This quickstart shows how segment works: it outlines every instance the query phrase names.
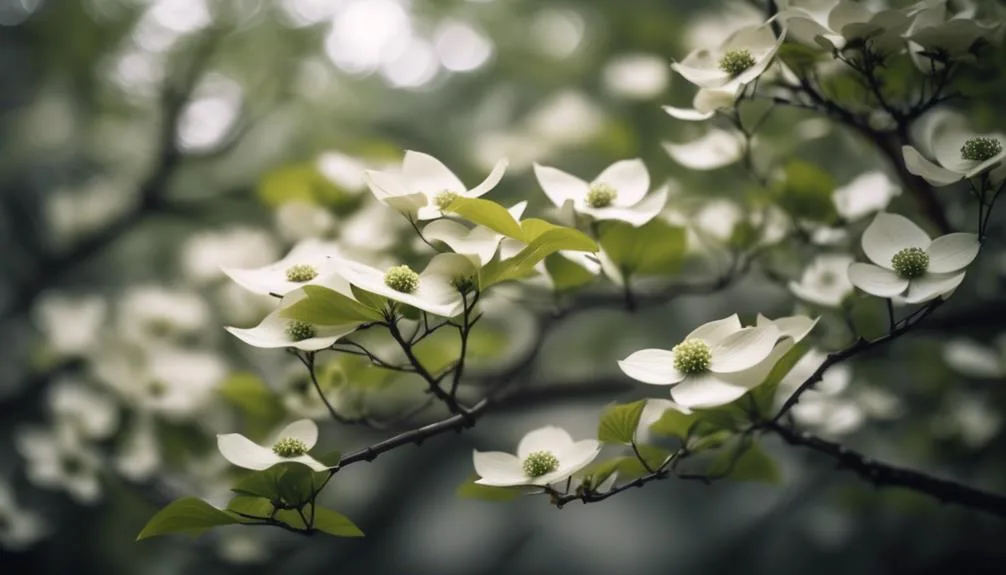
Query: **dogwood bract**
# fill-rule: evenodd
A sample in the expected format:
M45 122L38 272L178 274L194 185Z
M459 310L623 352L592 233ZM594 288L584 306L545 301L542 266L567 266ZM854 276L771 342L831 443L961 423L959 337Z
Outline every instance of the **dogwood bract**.
M461 312L464 304L463 291L473 286L477 280L478 268L471 258L465 255L449 253L435 255L421 274L404 265L393 266L384 271L350 260L342 260L338 262L340 273L349 283L361 289L439 316L452 317Z
M747 84L753 81L767 69L783 41L785 34L775 35L770 22L758 25L742 27L729 36L721 45L711 49L704 48L696 50L687 55L682 61L673 63L670 67L687 80L701 88L730 90L737 86Z
M914 304L929 301L953 291L965 278L965 268L977 257L980 247L978 235L967 233L951 233L932 240L927 233L906 218L897 214L880 213L865 231L861 241L864 252L873 263L852 263L848 269L849 280L858 288L872 295L887 298L903 295L906 303Z
M826 307L835 308L840 307L846 297L854 292L854 287L848 278L847 270L854 260L851 256L844 254L820 254L806 268L799 282L791 281L788 285L791 292L800 299L810 303Z
M253 442L243 435L236 433L217 435L217 443L219 451L226 460L238 467L255 470L263 470L280 463L293 462L305 465L316 471L326 471L328 467L306 453L317 443L318 429L314 421L306 419L293 422L282 429L267 447Z
M355 330L360 322L341 325L318 325L284 317L283 313L291 306L306 297L304 290L300 289L284 296L277 308L269 314L256 326L249 328L240 328L229 326L224 329L251 346L262 348L294 348L306 351L315 351L329 347L339 339Z
M442 219L430 223L423 228L423 236L430 241L441 241L448 245L455 253L476 256L479 260L480 264L484 265L493 258L505 236L485 226L479 225L469 228L457 222L446 219ZM527 205L527 201L521 201L507 210L518 223ZM501 254L501 259L506 259L514 254ZM517 251L524 245L518 242Z
M565 480L591 463L599 454L601 446L597 440L591 439L576 441L563 429L555 426L547 426L529 432L519 442L516 455L503 452L487 452L473 451L473 464L479 478L475 483L490 486L504 487L529 485L545 486Z
M500 182L508 164L506 159L498 161L489 175L479 184L469 190L454 173L437 159L430 155L410 150L406 152L400 173L392 173L377 171L368 171L366 175L367 183L376 198L380 201L411 217L421 220L429 220L443 216L443 210L457 197L477 198L489 192Z
M641 159L620 160L610 165L589 183L577 177L556 168L534 164L534 171L540 186L551 202L560 209L569 201L576 213L588 215L597 220L620 220L637 227L647 223L663 209L667 199L667 189L660 188L647 196L651 180L647 170Z
M239 285L254 293L268 295L283 296L305 285L332 281L330 270L331 266L331 258L340 255L337 243L308 239L297 244L283 259L263 267L246 269L223 268L224 273Z

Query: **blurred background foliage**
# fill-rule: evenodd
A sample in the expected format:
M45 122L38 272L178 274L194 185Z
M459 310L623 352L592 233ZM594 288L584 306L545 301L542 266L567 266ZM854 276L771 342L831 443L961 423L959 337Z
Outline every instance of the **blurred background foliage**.
M422 254L407 223L369 199L360 170L397 163L404 148L429 152L475 183L503 156L512 167L493 196L506 205L527 198L533 215L548 205L528 167L537 160L589 178L618 158L643 157L655 182L671 185L677 206L708 205L717 198L782 202L813 213L831 210L814 191L846 185L865 170L887 169L870 145L803 112L787 111L765 126L762 142L775 158L799 159L786 167L788 188L765 190L741 168L694 172L675 166L660 145L699 137L699 128L668 119L659 104L687 105L694 89L670 74L668 62L762 17L762 11L742 2L682 0L0 0L0 239L0 306L4 345L0 347L0 476L24 511L0 513L0 531L31 513L42 537L30 545L4 540L3 568L6 573L315 573L629 573L657 571L791 573L938 573L1000 568L1006 524L898 491L878 491L812 457L768 442L784 471L787 487L666 482L600 504L555 510L537 499L497 504L455 498L454 489L469 475L471 448L507 448L529 428L552 422L589 437L604 403L654 394L641 386L601 387L577 399L522 406L488 418L465 435L440 438L341 473L329 496L368 533L367 539L300 539L274 530L230 529L199 538L132 542L147 517L177 494L211 494L225 475L211 435L241 427L254 437L290 413L326 415L306 394L305 372L284 352L247 349L220 327L255 324L271 304L244 294L223 279L219 266L250 267L275 261L304 236L335 238L343 251L374 262ZM993 242L954 299L915 337L855 361L850 388L856 413L832 431L869 454L1003 492L1006 455L1002 288L1006 264L1000 242ZM640 347L668 345L702 322L731 313L781 315L792 312L792 297L775 280L796 278L806 261L796 249L772 256L770 270L709 298L687 298L637 316L613 309L573 318L551 334L527 383L616 379L615 360ZM81 459L101 479L97 493L53 491L32 482L23 430L73 413L91 422L111 404ZM323 369L323 382L346 411L380 420L421 398L422 387L341 359ZM1003 53L1001 46L961 81L965 110L977 126L1002 129ZM519 315L493 322L472 344L486 362L536 343ZM347 450L383 437L381 430L328 425L321 444ZM943 197L951 222L970 222L968 197ZM730 230L737 213L709 209L703 217ZM916 204L902 194L890 209L915 215ZM433 346L430 361L449 361L451 350ZM82 385L100 399L56 392Z

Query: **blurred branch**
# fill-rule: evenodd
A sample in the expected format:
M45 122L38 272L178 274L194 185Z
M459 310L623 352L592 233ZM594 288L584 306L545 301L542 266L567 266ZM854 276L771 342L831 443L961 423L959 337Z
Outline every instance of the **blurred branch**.
M175 135L179 118L201 76L221 37L220 31L211 31L202 37L196 47L190 63L176 83L168 85L161 96L161 120L157 136L157 161L147 177L140 183L138 198L135 204L102 229L79 240L69 249L60 253L44 254L36 264L36 274L15 288L13 294L0 311L0 321L7 320L28 308L42 291L58 281L68 272L87 261L129 231L133 229L148 216L164 208L164 197L173 174L182 158L182 153L177 145Z
M982 511L1001 517L1006 517L1006 497L977 489L955 482L941 479L916 471L898 467L875 461L840 444L828 441L804 432L800 432L776 422L766 422L762 428L778 435L790 445L804 447L825 455L835 460L838 468L853 471L862 478L878 487L903 487L932 497L943 503L950 503Z

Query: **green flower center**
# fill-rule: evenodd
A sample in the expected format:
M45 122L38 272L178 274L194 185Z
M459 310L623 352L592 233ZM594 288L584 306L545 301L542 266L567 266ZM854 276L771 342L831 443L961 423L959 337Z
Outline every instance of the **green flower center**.
M291 320L287 326L285 332L293 341L298 342L315 337L316 333L314 326L309 323L297 320Z
M458 193L446 190L442 190L436 194L433 199L434 204L442 211L446 210L454 200L460 197Z
M151 396L156 398L161 397L167 392L167 385L161 381L155 380L148 383L148 392Z
M408 294L415 292L419 284L419 275L407 265L392 266L386 271L384 279L385 285L396 291Z
M756 61L748 49L740 49L730 50L723 55L718 64L719 69L733 77L737 76L755 65Z
M288 281L293 282L301 283L309 281L317 277L318 273L317 271L313 266L305 264L297 264L290 267L286 270L286 277Z
M296 438L286 437L280 439L273 445L272 450L276 455L286 458L290 458L304 455L308 450L308 446L301 440Z
M673 367L679 372L690 375L702 373L708 370L711 363L712 356L710 347L704 340L693 338L684 341L673 348L672 351L674 358Z
M551 451L537 451L528 455L523 462L522 467L526 475L533 478L537 478L557 470L559 466L559 460Z
M989 137L974 137L967 140L961 148L961 155L964 160L980 161L985 161L997 155L1002 152L1003 148L998 139Z
M611 205L614 200L617 196L617 190L613 187L607 184L599 183L591 186L586 196L586 203L593 208L603 208Z
M930 262L930 257L923 249L915 247L910 247L897 252L892 259L892 266L897 275L901 278L911 280L919 277L925 274L928 269Z

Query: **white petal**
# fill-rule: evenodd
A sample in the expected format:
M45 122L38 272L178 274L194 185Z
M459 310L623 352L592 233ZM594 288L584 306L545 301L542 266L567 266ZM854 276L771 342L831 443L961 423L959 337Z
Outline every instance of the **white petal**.
M329 470L330 468L324 464L310 456L305 454L305 455L287 458L280 458L280 462L288 462L299 463L307 466L317 472L321 472Z
M462 195L467 189L453 172L437 159L427 154L409 150L405 155L403 162L402 175L409 193L421 193L427 196L432 197L441 192L447 191Z
M774 325L780 332L782 337L787 337L792 339L795 343L799 343L816 325L820 318L812 318L801 315L790 316L771 320L759 313L756 325L760 327L770 325Z
M319 433L317 425L313 420L307 419L302 419L291 423L281 430L276 436L277 440L287 438L297 439L305 443L308 450L312 449L317 442Z
M503 237L492 230L483 226L476 226L470 230L460 223L446 219L433 222L423 228L423 234L426 239L441 241L445 243L456 253L476 256L483 265L492 259Z
M291 320L281 316L282 312L289 304L286 299L295 294L304 292L292 292L284 300L280 307L268 315L257 326L250 328L237 328L231 326L224 328L230 333L251 346L266 349L291 347L307 351L315 351L329 347L340 338L352 332L358 327L357 323L338 326L328 326L314 325L315 337L297 341L293 340L286 332Z
M365 172L365 181L377 200L383 202L390 197L402 196L409 195L409 190L398 176L379 171L369 170Z
M217 434L218 449L225 459L234 465L245 469L260 470L267 469L283 460L270 449L256 444L241 434Z
M520 221L526 209L528 203L526 200L517 203L507 209L515 221Z
M747 388L729 383L714 374L702 374L695 376L690 376L681 383L671 389L671 396L675 402L687 408L701 408L714 407L727 404L741 397L747 392Z
M709 369L716 373L731 373L744 370L756 365L766 358L772 351L781 334L778 328L771 324L765 327L751 327L745 328L721 340L712 350L712 361Z
M562 207L567 200L575 201L585 197L589 189L588 183L576 177L555 168L540 165L536 163L534 167L535 174L541 188L552 203L557 207Z
M907 293L904 298L905 303L916 304L926 302L949 293L956 289L962 282L966 276L965 271L958 274L946 275L940 275L928 274L920 278L911 280Z
M299 243L282 259L270 265L250 269L222 268L223 272L239 285L248 290L257 294L282 296L305 285L321 283L329 274L328 257L340 255L338 245L333 242L325 242L314 239L308 239ZM290 282L286 276L287 269L295 265L311 265L317 273L315 278L307 282Z
M701 88L717 88L723 86L731 79L730 75L718 68L718 58L710 51L706 49L701 49L692 52L680 62L671 63L671 68L687 80Z
M667 142L662 144L667 153L680 165L695 170L711 170L726 166L735 162L742 156L743 146L736 134L724 130L712 129L704 136L694 141L680 144Z
M900 294L908 288L909 281L901 278L891 271L871 264L861 263L855 263L850 265L848 272L849 279L853 285L865 292L875 296L887 298Z
M961 180L965 175L939 166L924 158L914 147L904 145L902 149L906 168L912 174L923 177L926 181L935 186L945 186Z
M348 260L343 260L338 263L340 271L347 281L361 289L417 308L439 316L452 317L457 314L461 302L460 293L455 300L444 301L445 290L443 277L423 278L421 274L419 287L414 294L407 294L393 289L387 286L384 281L384 272L361 263ZM434 285L424 285L424 279L430 279ZM444 255L457 255L455 254L440 254Z
M527 433L520 441L517 450L517 457L522 461L532 453L540 451L548 451L556 455L561 452L566 450L574 443L572 438L566 430L556 426L546 426Z
M688 334L685 339L700 339L706 342L709 346L714 346L722 340L736 332L740 331L743 327L737 314L734 314L726 318L709 322L700 326Z
M946 273L959 271L969 265L978 256L981 246L977 235L968 233L953 233L936 238L930 245L926 251L930 257L928 271L932 273Z
M841 299L833 297L832 293L823 293L818 289L806 286L792 280L788 285L791 292L798 298L806 302L823 307L835 308L839 307L841 303Z
M661 212L667 201L667 188L660 188L641 201L630 207L620 207L614 206L602 208L594 208L584 205L578 206L579 211L588 215L599 221L610 220L622 221L628 223L634 227L639 227L649 222Z
M700 89L696 94L693 100L693 105L696 112L710 115L719 109L732 107L737 99L741 90L742 86L737 86L727 89Z
M485 180L470 190L463 194L467 197L479 197L487 193L496 187L501 180L508 166L508 160L502 159L497 162L492 170Z
M715 115L715 110L705 112L701 112L695 109L680 108L671 106L663 106L664 111L669 115L677 119L685 121L703 121L708 119Z
M555 454L560 464L555 471L534 479L531 483L535 485L546 485L565 480L591 463L600 454L601 444L597 440L589 439L575 442L562 451Z
M658 349L645 349L633 353L626 358L618 362L619 367L626 375L643 383L665 385L679 382L686 376L674 368L674 354L670 351Z
M634 159L617 161L609 166L591 182L592 186L598 184L606 184L615 189L617 193L613 202L615 206L626 207L634 205L644 197L649 189L650 183L649 175L645 165L639 158Z
M528 478L523 469L521 460L511 454L502 452L480 452L476 450L473 454L473 463L476 473L481 477L475 483L492 486L509 486L524 485L528 483Z
M901 215L881 212L875 218L865 231L861 241L862 247L867 256L876 264L888 270L892 269L892 258L899 252L908 248L915 248L926 249L931 242L930 237L920 227Z

